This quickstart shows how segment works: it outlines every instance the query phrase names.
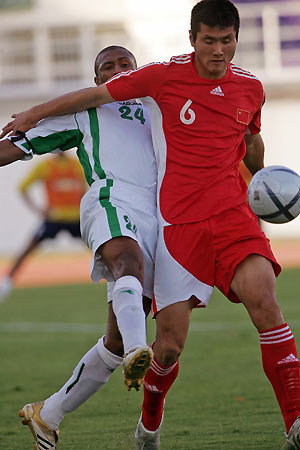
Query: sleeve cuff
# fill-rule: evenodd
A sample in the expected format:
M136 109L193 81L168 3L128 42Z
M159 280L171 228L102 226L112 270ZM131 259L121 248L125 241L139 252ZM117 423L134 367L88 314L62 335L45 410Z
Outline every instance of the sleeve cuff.
M24 152L24 156L21 160L21 161L25 161L30 160L33 158L33 153L31 149L27 149L22 145L26 144L26 140L25 139L21 139L17 141L12 141L12 138L15 136L10 136L6 139L9 139L13 144L19 148Z

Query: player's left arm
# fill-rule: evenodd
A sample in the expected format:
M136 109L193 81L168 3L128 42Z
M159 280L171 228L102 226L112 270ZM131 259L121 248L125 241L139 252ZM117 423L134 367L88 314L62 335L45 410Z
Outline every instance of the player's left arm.
M10 140L7 139L5 140L0 141L0 166L4 166L12 163L18 160L22 160L24 157L24 152L19 148L13 144Z
M245 156L243 160L246 166L253 176L256 172L264 167L264 143L260 133L256 134L248 134L244 136L245 141L246 145L246 152Z

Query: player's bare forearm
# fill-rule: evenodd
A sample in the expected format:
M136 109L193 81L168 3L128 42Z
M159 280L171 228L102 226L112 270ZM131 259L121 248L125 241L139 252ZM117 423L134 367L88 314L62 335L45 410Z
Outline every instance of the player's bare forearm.
M260 133L253 135L245 135L246 153L244 158L244 162L249 171L254 175L256 172L264 167L264 143L260 134Z
M88 88L72 92L56 98L45 103L33 107L23 112L11 116L16 119L8 123L2 130L1 138L9 134L15 134L17 130L25 132L34 127L42 119L47 117L58 116L78 112L86 109L115 101L109 93L105 85L102 85L97 87Z
M45 103L35 106L30 110L34 121L37 122L42 119L47 117L58 116L78 112L92 107L96 107L106 103L115 101L110 95L105 85L100 85L102 86L83 89L69 93L53 99Z
M24 155L24 152L13 144L8 140L4 140L0 142L0 166L4 166L21 159L23 159Z

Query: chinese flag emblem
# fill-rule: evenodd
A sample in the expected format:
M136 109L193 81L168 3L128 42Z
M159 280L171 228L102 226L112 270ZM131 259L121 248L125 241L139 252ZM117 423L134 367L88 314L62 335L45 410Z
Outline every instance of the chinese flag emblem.
M237 122L248 125L250 121L250 113L249 111L243 110L238 108L237 111Z

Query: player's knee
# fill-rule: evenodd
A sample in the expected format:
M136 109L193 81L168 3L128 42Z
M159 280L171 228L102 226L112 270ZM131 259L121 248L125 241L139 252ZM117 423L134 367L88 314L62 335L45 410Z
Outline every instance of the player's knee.
M276 297L272 295L266 296L258 298L256 300L248 309L252 321L256 327L260 330L271 328L278 325L282 323L283 317L279 306Z
M137 242L129 238L122 237L113 239L104 244L99 250L100 253L103 260L113 275L115 280L127 275L137 277L142 283L143 277L143 259L142 252Z
M119 356L123 356L124 352L123 343L122 338L118 336L111 336L108 334L106 334L105 337L105 347L112 353Z
M117 267L122 276L129 275L135 276L136 278L140 278L140 277L143 272L143 266L142 262L135 254L129 253L123 253L121 254L120 254L116 262Z
M168 348L170 349L166 349L166 351L162 353L161 362L161 364L165 367L171 366L172 365L176 362L180 355L180 352L174 348Z
M156 359L158 359L158 362L163 365L162 366L166 367L171 365L175 363L179 357L183 350L183 345L182 345L178 342L167 341L163 341L161 345L158 342L158 345L155 345L154 351Z
M124 276L133 276L142 281L143 279L143 264L141 259L134 254L130 252L125 252L123 251L118 254L109 262L108 266L113 274L114 278L116 280Z

